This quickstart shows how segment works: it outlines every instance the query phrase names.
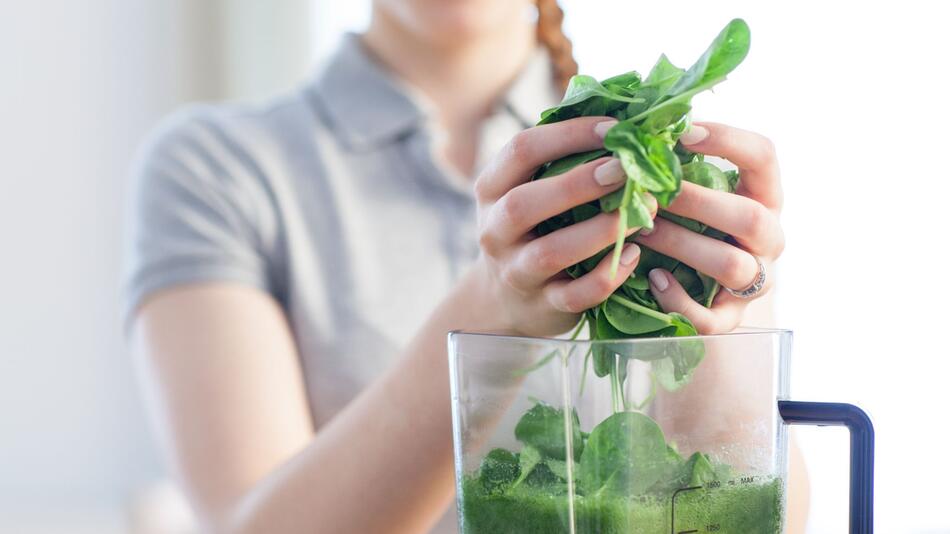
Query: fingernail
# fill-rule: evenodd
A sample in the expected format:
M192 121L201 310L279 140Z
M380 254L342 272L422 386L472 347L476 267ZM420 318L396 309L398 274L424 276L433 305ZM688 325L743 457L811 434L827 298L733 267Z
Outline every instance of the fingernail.
M699 143L708 137L709 133L708 129L698 125L693 124L689 130L682 134L679 138L680 142L685 145L689 145Z
M594 131L596 135L603 139L607 133L618 121L613 119L597 123L594 127Z
M661 292L665 291L669 286L669 282L665 274L662 270L658 269L654 269L649 272L648 276L650 281L654 288Z
M624 246L620 258L620 263L625 266L628 266L634 263L635 260L639 257L640 253L640 247L635 244L631 243Z
M645 227L640 230L639 236L648 236L652 234L655 230L655 225L654 225L650 227Z
M620 159L612 158L597 167L594 171L594 178L597 183L604 186L614 185L621 182L626 179L626 175L619 160Z
M644 199L648 205L649 210L653 214L654 218L658 209L658 202L654 196L649 193L645 193Z

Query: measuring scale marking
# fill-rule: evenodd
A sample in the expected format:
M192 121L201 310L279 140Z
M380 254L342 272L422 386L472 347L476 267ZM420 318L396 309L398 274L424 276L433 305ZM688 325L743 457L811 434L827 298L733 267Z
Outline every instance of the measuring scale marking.
M681 494L701 489L712 490L721 487L721 481L715 480L703 486L692 486L677 489L671 496L671 534L697 534L701 530L697 528L682 530L676 530L676 498ZM751 484L755 482L757 477L753 475L749 476L743 476L725 481L728 486L736 486L742 484ZM720 527L718 523L716 524L710 524L705 526L706 532L714 532L718 531Z

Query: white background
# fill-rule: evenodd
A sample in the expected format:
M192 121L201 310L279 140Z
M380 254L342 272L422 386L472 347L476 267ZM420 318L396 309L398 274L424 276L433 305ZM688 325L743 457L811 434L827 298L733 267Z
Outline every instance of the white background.
M0 2L0 251L0 532L158 532L140 509L155 501L161 510L174 510L174 501L149 488L163 475L137 396L118 321L119 240L126 173L135 144L155 120L186 100L260 96L291 85L307 75L313 58L324 55L340 31L362 25L368 2L213 0L91 0L87 2ZM947 51L950 43L944 17L931 2L657 2L562 0L582 71L601 77L633 68L647 70L661 51L683 66L695 58L724 23L738 15L753 27L751 56L715 94L696 98L697 118L726 122L768 134L779 147L788 201L784 217L789 245L780 265L779 324L796 330L793 393L800 399L855 402L870 411L877 427L877 530L888 533L950 533L946 504L947 390L950 350L943 338L950 295L944 251L950 240L942 225L950 189ZM813 480L812 534L846 532L847 436L835 429L799 431Z

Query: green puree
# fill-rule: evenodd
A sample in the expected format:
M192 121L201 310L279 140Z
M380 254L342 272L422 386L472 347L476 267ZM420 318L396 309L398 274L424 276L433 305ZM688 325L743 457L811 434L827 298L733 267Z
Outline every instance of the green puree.
M628 497L608 495L593 497L577 496L574 500L576 534L665 534L696 530L700 533L715 532L726 534L769 534L782 532L782 484L778 478L761 483L727 485L712 489L702 489L681 493L676 498L675 529L671 529L671 498ZM566 494L556 495L544 488L523 487L514 492L499 493L486 491L478 477L466 476L463 481L461 504L463 534L546 534L569 533L568 500Z
M460 508L463 534L550 534L554 533L591 534L660 534L690 532L710 532L744 534L771 534L781 532L783 501L781 479L761 476L743 476L701 451L684 458L672 443L667 442L659 425L643 412L623 411L614 413L596 425L589 433L582 431L576 412L569 413L538 401L515 426L515 436L523 445L518 453L498 447L485 454L477 470L462 476ZM574 530L571 525L572 501Z

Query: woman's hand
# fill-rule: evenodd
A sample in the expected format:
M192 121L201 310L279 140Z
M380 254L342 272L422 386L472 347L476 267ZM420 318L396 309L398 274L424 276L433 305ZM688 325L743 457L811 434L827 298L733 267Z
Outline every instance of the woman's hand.
M691 151L725 158L739 167L740 179L737 194L724 193L684 182L681 193L669 208L669 212L699 221L734 236L735 245L698 234L663 219L657 219L652 233L637 236L636 241L652 249L677 259L717 280L722 286L738 290L748 287L758 274L757 255L763 262L767 273L771 273L771 265L784 249L784 236L779 220L782 198L779 169L774 146L770 140L758 134L716 123L696 123L679 140ZM728 332L737 327L750 300L736 297L723 290L716 297L711 308L706 308L692 299L669 272L655 268L649 275L652 293L665 311L683 313L703 334ZM769 290L774 278L767 275L765 288L757 296L762 296Z
M550 335L563 333L575 325L581 312L602 302L629 277L639 258L639 247L632 243L625 245L617 275L611 278L609 255L591 272L574 281L562 272L568 267L593 256L616 241L618 218L616 213L603 214L537 238L533 228L542 221L622 187L626 178L618 160L606 156L579 166L562 175L530 182L530 177L540 165L570 154L602 148L604 135L616 121L607 117L584 117L528 129L514 137L477 180L475 187L478 204L479 239L482 252L477 270L481 275L479 287L491 301L504 330L526 335ZM638 230L631 227L628 235Z

